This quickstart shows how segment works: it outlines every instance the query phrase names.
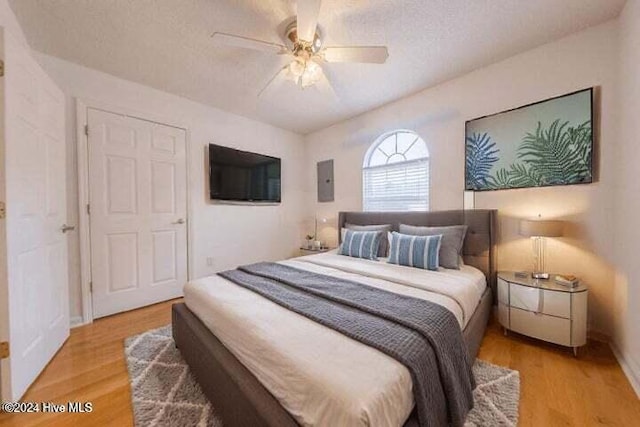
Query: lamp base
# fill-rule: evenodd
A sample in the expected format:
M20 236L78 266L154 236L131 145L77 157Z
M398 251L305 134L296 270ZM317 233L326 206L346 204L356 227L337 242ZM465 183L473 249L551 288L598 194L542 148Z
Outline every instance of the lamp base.
M534 272L531 274L532 278L539 279L547 280L550 278L550 274L548 273L536 272Z

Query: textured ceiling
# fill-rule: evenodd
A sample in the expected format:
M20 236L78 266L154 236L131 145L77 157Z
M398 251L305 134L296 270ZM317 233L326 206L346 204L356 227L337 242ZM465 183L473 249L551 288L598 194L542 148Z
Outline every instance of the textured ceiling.
M36 50L232 112L304 134L320 129L438 83L617 16L626 0L324 0L320 12L320 22L326 45L388 45L390 57L386 64L326 64L326 73L333 84L337 98L313 88L302 91L289 82L272 87L259 98L258 93L282 65L283 58L253 51L213 45L210 36L216 30L281 43L282 23L295 14L295 0L9 0L32 47Z

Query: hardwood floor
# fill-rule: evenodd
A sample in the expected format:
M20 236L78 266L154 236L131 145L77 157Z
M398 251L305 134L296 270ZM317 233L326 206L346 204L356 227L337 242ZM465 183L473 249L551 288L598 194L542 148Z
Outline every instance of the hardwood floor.
M130 388L123 350L123 341L126 337L169 324L171 320L170 308L172 303L181 300L175 300L96 320L93 324L72 329L69 339L27 392L22 401L42 401L60 403L71 401L93 402L93 412L84 414L0 414L0 426L126 426L133 425Z
M505 337L496 322L491 322L480 351L479 358L500 365L519 370L521 375L520 426L635 426L640 425L640 403L607 345L599 342L591 342L581 350L580 357L575 359L570 350L513 334ZM131 397L123 350L123 339L129 336L170 323L170 311L171 301L98 320L93 324L73 329L67 342L29 390L22 401L43 401L61 403L69 401L92 401L94 410L89 414L24 414L16 415L0 414L0 426L68 425L85 426L110 425L125 426L132 425Z
M480 350L479 358L501 366L506 366L519 371L521 381L520 426L640 426L640 401L626 378L608 345L602 342L592 341L580 349L579 357L574 359L572 350L512 333L505 337L497 321L491 321Z

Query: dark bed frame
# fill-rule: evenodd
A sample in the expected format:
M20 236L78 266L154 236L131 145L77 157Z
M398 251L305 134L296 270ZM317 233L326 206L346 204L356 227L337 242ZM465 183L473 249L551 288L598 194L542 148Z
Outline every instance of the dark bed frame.
M261 426L286 427L299 426L296 421L257 379L184 304L180 303L172 306L173 336L176 344L202 389L215 408L215 413L223 422L225 426L257 427ZM496 224L497 210L453 210L433 212L340 212L339 217L339 230L347 223L360 225L391 224L393 230L398 230L400 224L427 226L467 225L468 229L463 248L464 262L479 269L487 276L488 287L463 332L464 339L470 354L475 358L478 352L492 308L496 285ZM404 427L417 426L415 410Z

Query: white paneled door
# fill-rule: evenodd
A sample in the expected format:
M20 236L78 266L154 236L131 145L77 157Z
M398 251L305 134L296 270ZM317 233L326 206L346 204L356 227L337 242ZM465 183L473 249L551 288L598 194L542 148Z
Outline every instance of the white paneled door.
M66 217L65 100L63 94L32 58L29 49L4 32L2 43L6 73L3 79L4 138L0 137L0 155L4 168L4 175L0 180L4 188L6 207L6 240L2 241L0 254L6 251L6 265L0 266L0 271L7 276L0 279L0 340L9 342L10 356L1 361L1 392L3 401L18 400L69 336L68 286Z
M187 277L187 225L185 130L148 121L90 108L88 112L89 182L92 296L94 318L105 316L181 296Z

